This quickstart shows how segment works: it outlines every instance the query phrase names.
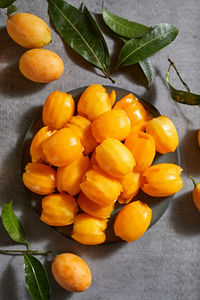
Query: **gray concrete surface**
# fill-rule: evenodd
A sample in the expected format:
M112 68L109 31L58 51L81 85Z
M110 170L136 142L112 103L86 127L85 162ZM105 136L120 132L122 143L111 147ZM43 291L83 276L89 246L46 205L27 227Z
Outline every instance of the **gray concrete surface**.
M63 76L57 81L46 85L32 83L27 80L19 73L17 64L20 56L24 50L13 42L8 36L5 29L6 16L0 11L0 191L1 206L6 202L13 200L15 210L25 227L27 238L31 243L34 249L52 249L59 252L72 251L83 257L87 262L91 269L93 276L92 284L88 291L81 294L72 294L61 289L53 279L50 272L50 264L43 259L49 274L52 287L52 300L86 300L196 300L200 299L200 215L194 207L191 196L192 184L187 178L187 174L192 173L196 179L200 178L200 150L197 144L197 130L200 126L200 107L192 107L176 104L170 98L164 77L168 67L167 55L174 59L183 77L188 83L192 91L200 93L199 77L200 63L200 4L199 0L169 0L134 1L128 0L121 1L107 0L105 5L108 10L127 18L149 25L165 22L173 24L179 28L180 32L175 42L152 57L152 61L156 71L154 83L149 91L142 74L137 67L130 67L122 70L114 76L117 80L116 85L136 92L154 104L164 114L172 118L177 128L180 139L180 147L183 169L184 187L176 196L172 204L160 221L141 238L132 244L119 244L93 247L81 245L65 238L53 231L40 221L24 197L23 189L19 182L20 171L19 167L20 153L25 133L38 108L44 101L50 92L56 89L66 91L93 83L110 84L109 80L95 74L93 67L63 44L59 36L52 30L52 37L53 41L47 48L54 50L64 59L65 69ZM25 287L23 271L23 258L0 255L0 300L19 300L31 299ZM48 23L47 2L38 0L30 1L16 1L20 11L30 12L41 17ZM19 249L9 238L0 223L0 248ZM115 60L119 45L107 33L106 38ZM89 9L97 13L101 13L101 1L95 0L87 0ZM73 0L74 5L79 6L81 1Z

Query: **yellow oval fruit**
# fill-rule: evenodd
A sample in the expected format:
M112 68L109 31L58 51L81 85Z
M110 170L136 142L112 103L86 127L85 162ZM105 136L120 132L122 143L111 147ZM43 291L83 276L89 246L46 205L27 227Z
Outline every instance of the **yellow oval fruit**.
M26 51L21 57L19 63L19 68L22 74L28 79L35 82L43 83L47 83L58 79L62 74L64 70L64 64L62 60L57 54L52 51L45 49L33 49Z
M53 261L51 267L52 273L55 279L60 286L66 290L72 292L82 292L89 288L90 284L91 284L92 276L90 270L88 266L82 258L74 254L70 253L65 253L57 255L56 256Z
M10 16L7 20L6 26L9 36L18 44L25 48L40 48L50 43L51 41L51 32L47 24L40 18L32 14L28 13L17 13L15 14Z

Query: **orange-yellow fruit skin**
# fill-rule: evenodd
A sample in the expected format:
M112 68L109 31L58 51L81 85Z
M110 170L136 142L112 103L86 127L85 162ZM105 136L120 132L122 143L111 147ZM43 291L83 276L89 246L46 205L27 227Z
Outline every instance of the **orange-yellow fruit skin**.
M129 118L131 123L131 127L132 131L141 130L145 130L146 123L152 118L150 114L143 106L138 100L132 93L130 93L117 102L113 108L114 109L120 109L124 110L127 114Z
M92 121L96 118L101 114L107 111L110 111L114 102L115 99L114 99L116 95L114 93L108 94L103 86L98 84L92 84L84 91L79 100L77 108L79 114L85 117L91 121Z
M112 138L106 138L96 149L96 160L99 166L106 172L110 175L116 177L122 177L132 171L133 171L133 167L135 166L135 161L133 156L127 147L122 143L116 139Z
M41 163L28 163L25 167L25 171L23 174L23 182L26 187L33 192L41 195L45 195L50 194L54 192L56 187L56 171L52 168L48 166Z
M96 203L90 200L82 193L80 193L80 194L77 201L78 201L78 204L83 211L88 214L94 217L99 218L109 218L114 208L114 206L113 204L108 206L103 206L99 205Z
M62 74L64 70L64 64L62 60L57 54L52 51L45 49L33 49L26 51L21 57L19 61L19 68L21 73L28 79L32 81L42 83L46 83L57 80Z
M90 285L92 280L92 276L90 270L88 266L83 259L76 255L71 253L65 253L57 255L56 256L53 261L51 267L52 273L55 279L60 286L66 290L72 292L82 292L88 289Z
M65 166L71 163L82 156L83 147L78 136L70 129L68 128L64 128L59 130L46 140L42 145L44 154L47 159L52 165L60 167Z
M78 206L76 200L72 197L68 195L64 194L53 194L47 196L42 199L42 211L40 219L45 223L52 226L64 226L72 224L74 221L75 214L76 214L78 210Z
M89 200L93 201L98 204L104 206L112 205L116 201L122 190L122 189L121 185L117 179L109 175L97 166L93 166L93 169L90 170L86 172L82 182L80 186L81 190Z
M82 244L89 245L95 245L104 243L106 239L105 230L107 226L107 219L104 219L96 218L87 214L83 213L82 214L78 214L75 218L73 227L72 238Z
M44 104L42 113L42 117L44 125L48 125L50 128L57 129L62 129L60 128L64 127L64 124L70 120L74 113L75 108L75 104L73 99L71 95L64 92L62 92L55 90L57 91L55 91L49 95Z
M32 161L33 162L40 162L45 161L45 158L43 152L42 145L44 141L48 139L51 135L55 133L56 131L51 130L48 126L44 126L46 127L42 127L35 135L32 141L30 148L30 153Z
M200 148L200 129L198 132L198 144Z
M160 164L154 165L145 170L141 175L141 187L144 192L149 195L155 197L165 197L170 196L176 193L182 188L183 184L183 182L180 176L182 169L180 166L174 164L166 163L162 163L164 164Z
M156 149L159 153L164 154L175 151L179 143L179 140L177 132L175 127L172 121L167 117L163 115L149 121L146 125L146 132L150 134L154 139L155 141Z
M143 203L139 201L135 201L135 202L130 203L123 207L117 216L114 225L114 229L115 235L128 242L132 242L136 240L142 236L150 225L152 215L152 211L150 207L148 207L148 205Z
M113 91L109 94L109 97L111 102L111 106L113 106L115 102L116 98L116 94L115 90L111 90Z
M18 44L25 48L40 48L50 43L51 39L51 32L47 24L40 18L32 14L28 13L17 13L8 17L6 25L7 31L10 37Z
M105 139L110 137L111 138L115 138L121 141L125 140L126 138L129 134L131 130L131 124L129 119L125 111L121 110L112 110L107 112L106 112L97 117L93 122L91 126L92 133L98 143L100 143Z
M125 146L129 149L133 156L135 160L136 164L134 168L135 173L136 172L141 172L143 171L151 165L154 159L156 152L155 144L154 140L152 136L144 132L140 131L135 131L137 132L131 132L129 136L127 138L125 142Z
M69 123L66 124L65 127L71 128L79 137L82 144L84 148L84 154L88 155L90 153L94 150L97 144L97 143L95 139L92 134L91 129L91 122L87 119L80 115L75 115L77 116L73 116L69 122Z
M59 192L66 192L72 196L77 195L80 191L80 184L85 173L89 170L90 166L90 161L88 156L81 156L81 157L74 161L70 164L66 166L58 168L57 171L57 188Z
M132 199L132 198L136 196L139 191L140 187L140 173L132 172L131 172L119 179L120 182L122 186L123 191L120 195L118 199L118 202L121 204L125 204L129 203Z
M94 165L98 166L98 164L96 160L96 148L92 154L90 162L91 163L91 167L95 166Z
M195 205L199 212L200 212L200 183L196 185L193 190L193 201Z

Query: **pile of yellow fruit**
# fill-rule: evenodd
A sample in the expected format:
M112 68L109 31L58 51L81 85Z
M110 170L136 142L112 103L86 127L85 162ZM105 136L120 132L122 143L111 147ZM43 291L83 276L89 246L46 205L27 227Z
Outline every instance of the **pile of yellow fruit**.
M41 220L52 226L65 226L73 223L72 238L82 244L91 245L102 244L106 239L105 232L108 220L114 208L116 201L124 205L116 217L114 224L115 235L128 242L134 241L144 234L151 221L152 211L148 205L138 200L130 203L132 199L138 192L140 188L147 194L153 197L164 197L169 196L179 191L183 184L180 175L182 170L178 165L164 163L151 166L157 152L164 154L175 151L179 142L176 129L172 121L164 115L153 118L133 94L128 94L116 103L116 94L114 89L109 95L104 87L98 84L92 84L81 95L77 105L77 112L74 116L75 104L71 95L63 92L56 91L49 95L43 106L42 118L44 126L37 132L32 141L30 151L32 161L26 165L23 175L24 185L33 192L45 196L42 200L42 207ZM81 212L77 213L80 207Z

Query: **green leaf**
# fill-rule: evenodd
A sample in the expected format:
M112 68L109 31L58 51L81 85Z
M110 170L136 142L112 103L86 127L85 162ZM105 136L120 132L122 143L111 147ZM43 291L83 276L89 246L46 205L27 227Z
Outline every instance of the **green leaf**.
M7 9L7 13L6 14L8 17L15 12L19 10L18 9L17 6L13 5L10 5Z
M153 69L153 67L149 58L147 58L139 62L139 64L143 71L148 81L148 85L150 86L152 84L153 80L153 74L154 76L153 72L154 74Z
M116 15L110 13L104 9L104 3L102 6L103 17L104 21L109 28L113 31L119 35L123 37L130 38L140 38L146 35L146 34L152 29L144 25L134 22L128 20L120 17Z
M110 57L108 47L103 35L100 29L98 24L93 16L86 6L84 6L83 9L83 13L87 16L90 21L92 26L99 38L101 40L104 47L104 65L106 69L109 69L110 65Z
M54 24L58 32L62 37L67 44L79 54L88 61L97 67L102 70L105 75L109 76L109 72L108 70L109 66L108 61L105 67L105 59L106 53L104 45L102 41L97 34L96 29L91 26L91 22L85 14L76 8L66 2L62 0L49 0L49 13Z
M188 91L179 90L173 87L169 82L171 65L174 66L174 65L170 63L168 71L165 77L170 89L170 93L173 100L180 103L190 105L200 105L200 96L199 94L195 94L190 92L188 86L184 83L179 74L180 73L177 73L181 81L187 90ZM175 67L176 73L177 71L177 69Z
M134 39L134 38L128 41L123 47L120 52L118 59L118 63L116 69L121 65L123 66L135 64L136 63L147 58L163 48L172 42L176 37L178 33L178 29L172 25L168 24L160 24L156 26L145 36L139 40Z
M24 265L25 279L27 287L31 296L34 300L46 300L50 299L50 286L47 274L45 269L39 260L37 259L33 256L28 254L24 254Z
M11 239L18 243L23 244L29 245L27 241L25 239L25 234L22 226L20 222L16 216L13 210L12 205L12 201L7 204L4 204L3 206L1 218L2 218L2 222Z
M10 6L10 5L16 1L17 0L0 0L0 8L6 8Z

